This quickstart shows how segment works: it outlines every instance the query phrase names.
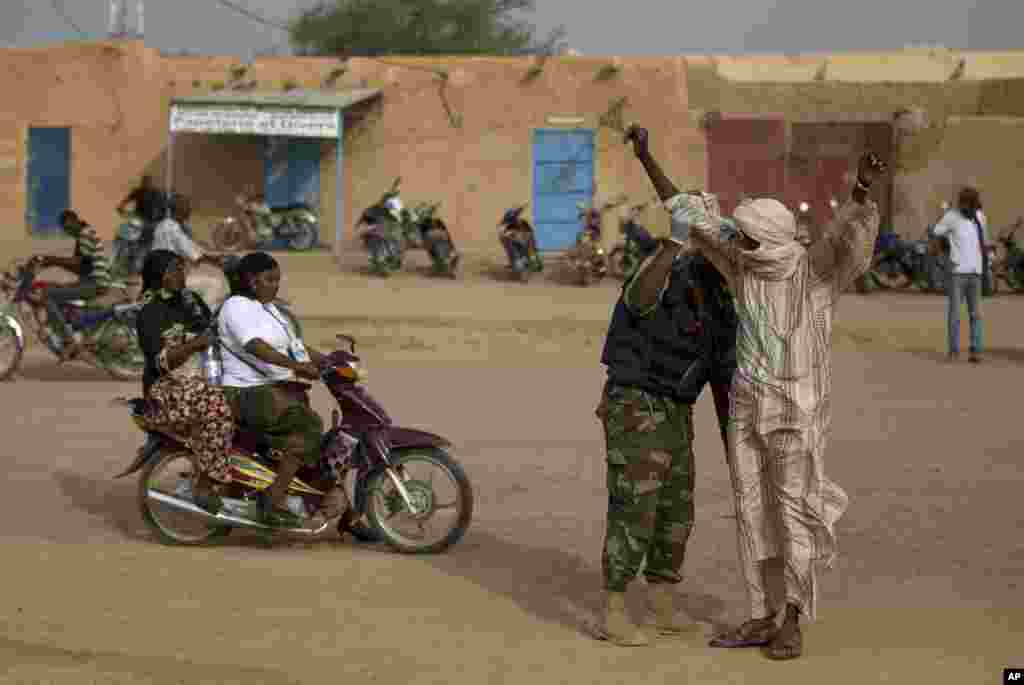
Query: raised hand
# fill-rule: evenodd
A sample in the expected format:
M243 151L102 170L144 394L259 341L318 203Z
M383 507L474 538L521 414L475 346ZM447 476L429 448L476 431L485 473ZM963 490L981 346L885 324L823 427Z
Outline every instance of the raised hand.
M647 155L649 151L648 145L649 135L647 129L633 125L632 124L625 133L624 142L632 142L635 155L638 157L643 157Z

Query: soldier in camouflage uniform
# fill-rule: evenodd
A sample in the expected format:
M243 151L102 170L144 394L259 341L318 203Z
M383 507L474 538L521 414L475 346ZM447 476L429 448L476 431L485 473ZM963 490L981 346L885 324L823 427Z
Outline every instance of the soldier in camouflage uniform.
M735 365L736 314L723 280L708 261L694 254L681 254L681 236L660 240L660 247L627 281L613 315L602 356L609 377L596 413L603 423L606 440L608 504L607 527L602 559L607 603L600 637L623 646L648 644L648 638L630 620L625 609L625 588L637 575L646 555L645 576L649 586L648 602L658 634L676 635L692 627L690 622L676 619L673 600L694 518L693 405L706 384L711 384L724 443L728 416L728 391Z

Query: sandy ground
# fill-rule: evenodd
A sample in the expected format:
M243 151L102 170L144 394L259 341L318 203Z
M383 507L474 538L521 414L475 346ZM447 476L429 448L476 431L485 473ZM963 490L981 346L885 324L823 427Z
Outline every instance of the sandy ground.
M1022 484L1018 375L1024 358L1019 298L1001 297L985 302L990 356L982 367L941 364L944 299L930 296L848 296L841 307L835 345L836 425L826 465L851 497L851 508L839 526L841 557L835 569L822 574L820 620L806 630L806 658L785 665L768 662L756 652L721 652L704 646L712 626L742 618L746 606L738 578L727 472L709 397L697 403L697 523L678 603L702 623L690 637L631 651L592 641L580 629L600 608L600 556L605 502L602 434L593 412L604 375L597 361L616 287L611 282L586 290L540 280L526 285L472 279L468 286L405 274L384 282L288 260L284 295L295 300L312 343L327 347L334 332L354 333L371 371L370 388L400 423L435 431L450 438L476 489L476 517L464 541L440 557L409 557L333 539L263 547L241 534L218 547L194 550L161 546L150 538L136 510L134 482L110 479L131 457L141 437L108 398L136 391L80 364L60 367L36 345L17 379L0 387L8 407L0 423L7 477L0 489L0 523L5 591L0 592L0 682L23 683L721 683L997 683L1004 665L1024 665L1024 570L1023 515L1014 494ZM316 406L328 413L331 399L318 388ZM632 588L639 611L643 585Z

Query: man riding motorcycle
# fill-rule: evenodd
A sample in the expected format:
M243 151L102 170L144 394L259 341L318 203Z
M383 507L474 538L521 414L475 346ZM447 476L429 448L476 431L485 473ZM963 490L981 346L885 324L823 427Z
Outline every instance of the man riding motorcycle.
M80 352L83 341L82 333L72 333L63 315L63 306L74 300L95 298L104 293L111 285L110 267L103 244L92 227L85 222L72 210L64 210L59 217L63 230L75 239L75 248L72 257L50 256L34 256L29 263L40 269L56 266L76 274L80 279L73 285L46 288L45 294L49 323L55 335L62 337L55 346L61 349L60 358L62 363L73 358Z

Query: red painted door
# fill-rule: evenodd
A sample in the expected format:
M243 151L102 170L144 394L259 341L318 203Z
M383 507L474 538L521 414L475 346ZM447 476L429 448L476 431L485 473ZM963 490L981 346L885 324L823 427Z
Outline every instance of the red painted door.
M708 191L718 195L723 215L730 215L742 197L782 197L785 185L786 127L782 115L727 115L711 124L707 132L708 178Z

